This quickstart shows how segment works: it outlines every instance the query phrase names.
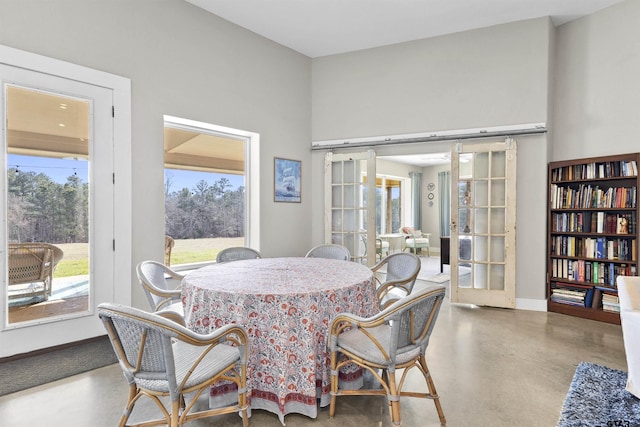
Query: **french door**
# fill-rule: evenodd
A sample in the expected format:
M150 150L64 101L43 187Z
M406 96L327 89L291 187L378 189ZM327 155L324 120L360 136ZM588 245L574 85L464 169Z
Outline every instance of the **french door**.
M0 228L2 284L0 294L2 356L20 353L105 334L96 312L98 302L117 300L114 286L114 152L113 91L107 88L42 72L0 64L2 134L0 155L6 168L0 179L3 197L0 197L0 209L4 226ZM25 241L49 243L65 248L62 258L56 267L51 293L40 300L29 300L30 294L10 295L8 283L10 266L9 245ZM48 310L44 306L60 305L79 295L84 296L84 302L61 312ZM13 318L14 308L33 310L38 305L43 305L43 310L26 317ZM72 296L61 291L62 284L75 292ZM24 284L26 289L37 284Z
M451 206L451 264L451 302L511 308L515 308L515 237L516 141L509 139L504 142L473 144L458 144L451 148L451 175L452 183Z
M376 234L375 212L376 202L376 157L373 149L366 152L341 154L327 153L325 159L325 243L339 244L348 248L351 254L351 260L372 266L376 260L376 248L375 244Z

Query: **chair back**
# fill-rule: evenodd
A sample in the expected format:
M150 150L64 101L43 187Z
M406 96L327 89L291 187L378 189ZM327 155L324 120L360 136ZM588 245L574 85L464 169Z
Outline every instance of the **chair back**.
M176 330L180 326L157 315L130 307L108 303L103 303L98 306L98 314L104 325L124 374L129 382L156 382L155 388L162 387L159 383L164 381L168 392L176 394L172 396L172 401L177 398L177 383L175 373L174 357L172 347L172 339L177 336Z
M405 348L418 346L426 350L426 348L443 300L445 296L445 288L440 286L436 288L428 288L419 292L411 294L395 304L400 307L397 312L391 316L398 319L394 324L398 326L398 336L397 347L400 351Z
M63 251L58 247L54 245L46 243L10 243L8 247L8 285L45 281L48 283L52 282L53 273L57 264L63 257Z
M224 249L217 254L216 261L218 263L235 261L249 259L255 259L262 258L261 254L257 251L251 248L245 247L230 247Z
M412 291L416 279L421 267L421 263L419 257L411 253L400 252L389 255L380 262L386 264L386 273L385 282L396 281L403 282L403 286L408 292Z
M156 311L160 309L171 300L179 299L178 294L172 295L167 294L172 291L166 278L168 276L180 281L182 276L178 274L160 262L154 261L143 261L137 265L137 276L142 286L148 301L151 307L152 311Z
M335 244L322 244L324 245L319 245L311 249L306 255L306 257L328 258L331 259L344 260L348 261L350 258L350 254L349 250L345 247L341 245Z
M171 256L172 250L175 244L175 240L171 237L167 235L165 235L164 256L164 263L167 267L171 265Z

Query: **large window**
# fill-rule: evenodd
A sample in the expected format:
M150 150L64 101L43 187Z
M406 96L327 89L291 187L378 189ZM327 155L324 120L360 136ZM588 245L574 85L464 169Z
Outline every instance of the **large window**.
M172 266L214 261L219 250L233 246L250 246L248 221L250 200L248 196L248 168L251 139L242 134L222 131L216 126L165 117L164 140L165 182L165 233L174 241L169 261Z

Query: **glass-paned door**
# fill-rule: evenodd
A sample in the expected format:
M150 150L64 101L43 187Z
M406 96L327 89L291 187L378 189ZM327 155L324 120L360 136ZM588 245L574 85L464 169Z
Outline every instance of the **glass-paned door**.
M451 301L455 302L511 308L515 307L515 234L516 142L510 139L505 142L476 144L459 144L452 149L451 253Z
M35 341L46 347L68 342L71 336L94 336L105 333L96 313L97 302L114 300L114 192L112 91L102 87L14 67L0 66L3 107L2 157L6 166L0 185L4 192L4 202L1 211L5 217L6 228L1 231L5 255L1 261L4 275L2 319L3 341L19 354L21 348L32 348Z
M368 152L343 154L326 153L325 158L325 242L343 245L349 249L352 261L373 265L376 258L375 240L376 236L375 216L375 202L367 202L376 200L376 191L375 180L371 181L372 185L368 184L367 176L375 178L375 152L369 150Z

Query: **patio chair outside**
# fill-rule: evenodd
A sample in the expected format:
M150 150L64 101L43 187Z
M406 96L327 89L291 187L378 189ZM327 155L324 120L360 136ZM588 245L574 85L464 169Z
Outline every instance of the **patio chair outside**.
M106 329L124 375L129 384L129 397L119 425L124 427L139 398L147 395L162 412L163 418L143 423L146 425L168 425L176 427L190 420L217 415L239 412L244 426L248 426L246 391L248 340L245 330L239 325L226 325L207 335L197 334L178 324L153 313L117 304L103 303L98 306L98 314ZM220 379L234 382L238 389L238 402L221 408L192 411L199 396L208 392L211 385ZM169 397L169 409L161 402L160 397Z
M351 255L348 249L342 245L332 244L322 244L324 245L319 245L311 249L304 257L310 257L325 258L342 260L349 261Z
M380 308L383 309L394 301L409 295L412 291L421 267L421 262L418 256L411 253L399 252L388 256L372 267L372 271L375 273L381 270L385 273L384 280L380 280L377 273L375 276L379 285L376 292L380 304Z
M230 247L224 249L217 254L216 261L217 263L235 261L249 259L255 259L262 258L261 254L257 251L251 248L245 247Z
M169 278L179 282L184 276L174 271L170 268L159 262L155 261L143 261L137 265L136 272L152 311L162 316L170 319L184 325L184 311L181 299L181 288L172 288L166 278Z
M62 249L54 245L46 243L10 243L8 246L8 286L42 282L42 289L36 293L29 292L29 296L34 296L41 295L45 301L51 296L52 289L53 275L55 268L64 255Z
M167 235L165 235L165 241L164 252L165 256L164 263L167 267L171 265L171 256L172 250L175 244L175 240L171 237Z
M375 316L364 319L349 313L339 314L331 323L329 342L331 354L331 385L330 418L335 415L336 396L351 395L387 395L391 420L394 426L401 426L400 396L427 398L434 401L441 424L445 425L446 421L432 377L427 366L425 354L435 322L445 295L445 286L432 286L397 301ZM339 368L354 363L369 371L383 388L344 390L339 389ZM403 386L408 372L416 368L422 373L428 389L426 393L403 391ZM400 382L396 382L396 372L399 368L403 370Z

